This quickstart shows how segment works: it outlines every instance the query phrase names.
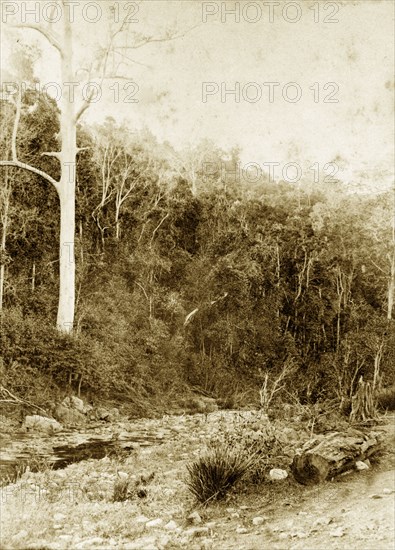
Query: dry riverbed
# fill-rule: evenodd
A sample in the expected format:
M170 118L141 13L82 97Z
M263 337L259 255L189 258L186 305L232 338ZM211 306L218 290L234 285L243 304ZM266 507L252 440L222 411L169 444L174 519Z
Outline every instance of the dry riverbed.
M136 424L163 434L163 443L155 443L150 447L136 446L125 456L112 456L97 460L86 460L59 470L48 470L37 473L26 472L18 482L3 487L1 491L1 549L85 549L104 548L153 550L158 549L283 549L329 549L387 550L394 548L394 508L395 480L394 459L389 450L394 440L392 418L384 426L389 444L386 453L366 471L353 472L318 486L304 487L297 484L291 476L281 481L270 481L251 488L242 485L223 502L203 508L196 506L185 484L186 464L200 455L208 439L228 426L252 417L252 413L215 412L208 415L171 416L158 420L143 420L131 423L130 431L135 431ZM122 479L130 479L137 490L125 502L113 502L114 485ZM105 428L122 434L125 429L125 424ZM294 429L286 435L291 439L298 430Z

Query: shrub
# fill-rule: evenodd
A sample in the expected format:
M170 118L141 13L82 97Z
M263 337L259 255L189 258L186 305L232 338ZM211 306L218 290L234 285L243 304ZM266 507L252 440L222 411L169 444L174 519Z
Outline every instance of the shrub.
M186 482L189 489L198 502L206 504L210 501L223 499L230 489L245 476L254 463L255 459L255 455L248 455L243 449L226 445L215 445L208 449L207 454L187 466L189 476Z
M383 410L388 410L392 411L395 410L395 385L384 389L380 391L376 397L378 407Z

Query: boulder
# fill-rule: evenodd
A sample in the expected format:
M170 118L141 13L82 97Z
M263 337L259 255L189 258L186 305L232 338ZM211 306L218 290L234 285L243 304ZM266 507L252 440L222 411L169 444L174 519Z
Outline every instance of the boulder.
M77 410L68 408L61 404L55 409L54 415L57 419L61 421L66 425L83 425L86 421L86 417L81 413Z
M85 424L87 419L86 415L89 410L89 407L85 406L83 400L77 397L73 396L66 397L55 409L54 414L55 418L64 424L70 426L79 426Z
M24 422L23 426L28 430L34 430L44 432L49 434L54 433L61 431L63 427L57 420L42 416L38 415L33 415L29 416L26 416Z

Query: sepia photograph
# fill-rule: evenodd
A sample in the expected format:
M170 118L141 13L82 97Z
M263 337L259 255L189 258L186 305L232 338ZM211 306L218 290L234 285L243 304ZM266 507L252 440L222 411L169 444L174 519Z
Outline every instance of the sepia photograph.
M11 550L392 550L395 546L395 118L395 3L391 0L0 0L0 549Z

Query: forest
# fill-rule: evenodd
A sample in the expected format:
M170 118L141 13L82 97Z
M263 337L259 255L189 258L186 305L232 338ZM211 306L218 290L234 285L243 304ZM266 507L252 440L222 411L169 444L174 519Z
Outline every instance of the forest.
M194 391L216 399L222 406L232 408L258 402L262 384L282 380L275 397L288 402L313 403L333 400L346 409L361 377L378 392L390 385L395 357L393 306L395 268L394 207L393 190L372 194L333 179L328 183L274 181L263 173L254 181L236 169L240 164L239 150L224 151L208 141L177 153L169 143L159 143L149 131L134 132L109 117L103 125L77 124L78 159L76 169L76 314L72 333L56 331L59 284L59 201L54 188L39 175L10 166L1 166L1 378L6 389L43 406L71 392L95 401L106 399L125 404L137 416L165 409ZM56 102L35 88L33 81L22 93L17 146L19 159L57 177L60 168L56 159L42 153L58 148L59 110ZM1 99L1 159L10 159L16 111L15 102Z

